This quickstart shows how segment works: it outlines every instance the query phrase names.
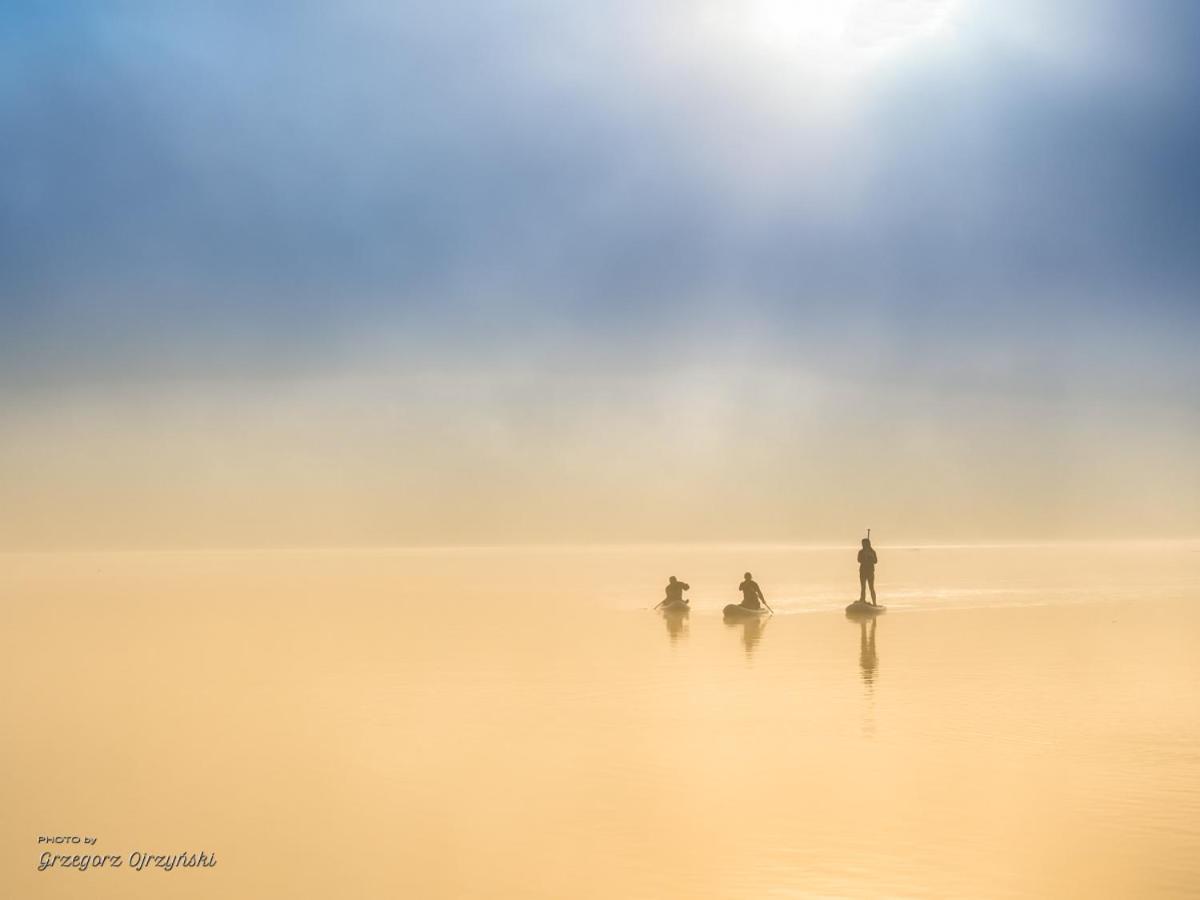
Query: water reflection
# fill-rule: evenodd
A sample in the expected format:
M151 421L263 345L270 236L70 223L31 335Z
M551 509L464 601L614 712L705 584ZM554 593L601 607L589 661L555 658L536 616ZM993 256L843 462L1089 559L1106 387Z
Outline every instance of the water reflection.
M878 658L876 648L876 631L878 619L873 617L868 621L864 619L859 619L860 631L860 666L862 679L869 689L873 687L878 665Z
M750 658L761 639L768 619L758 616L742 619L725 619L725 625L730 628L740 628L742 632L742 640L746 657Z
M1200 658L1189 650L1200 630L1200 554L1165 549L973 548L916 552L906 563L907 607L923 604L927 584L941 591L925 611L880 613L891 656L884 676L877 624L802 605L802 598L832 597L844 553L779 549L779 621L722 623L717 598L698 605L694 641L687 620L667 623L668 648L641 584L659 585L660 549L98 554L0 554L0 596L39 598L1 606L0 670L25 679L22 691L0 691L5 740L0 756L0 847L27 847L33 823L103 818L102 839L117 847L209 845L238 862L205 871L205 886L159 892L154 882L85 874L92 900L293 897L529 898L719 900L762 897L1173 898L1195 895L1200 876L1199 716ZM6 866L3 898L68 896L30 865ZM676 565L680 576L718 585L730 562L706 545ZM422 622L432 595L460 609L451 640L431 640ZM61 703L83 684L98 696L140 697L134 704ZM299 846L325 848L304 867L279 866ZM554 614L514 616L513 597ZM65 754L82 741L86 765L63 765ZM885 760L897 778L861 777ZM173 685L170 693L145 691L146 679ZM171 775L169 799L152 783ZM765 626L779 631L765 652ZM970 790L943 790L947 778Z
M668 634L672 644L676 643L680 637L688 635L689 609L664 609L662 613Z
M862 725L862 735L869 739L874 737L876 731L874 690L876 682L878 666L878 657L876 645L876 634L878 619L876 615L857 615L848 611L847 618L858 623L860 629L859 658L860 676L864 685L864 701Z

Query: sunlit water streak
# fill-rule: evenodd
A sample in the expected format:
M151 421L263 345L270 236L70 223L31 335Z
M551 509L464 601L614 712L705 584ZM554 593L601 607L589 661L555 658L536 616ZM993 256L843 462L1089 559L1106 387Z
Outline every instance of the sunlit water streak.
M0 665L6 678L1 861L7 897L336 897L1165 897L1194 895L1200 881L1200 665L1194 646L1200 620L1200 558L1193 544L896 549L880 545L879 599L890 608L874 624L847 619L842 608L858 595L853 550L780 546L236 553L9 555L0 557ZM35 871L40 832L97 834L100 852L213 848L221 865L205 872ZM719 613L749 568L778 614L762 622L725 624ZM651 612L669 573L691 582L694 611L684 619Z

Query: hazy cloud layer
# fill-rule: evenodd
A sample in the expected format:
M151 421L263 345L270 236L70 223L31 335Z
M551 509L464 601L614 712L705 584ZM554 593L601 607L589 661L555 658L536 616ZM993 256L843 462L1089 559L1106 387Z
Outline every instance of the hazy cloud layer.
M982 533L1057 532L1099 519L1108 533L1139 516L1136 532L1194 530L1198 483L1185 462L1198 447L1200 179L1200 12L1189 2L925 3L862 3L838 19L831 4L742 3L203 4L17 4L0 34L0 389L9 472L18 475L79 421L123 421L118 459L141 459L150 433L182 473L221 468L228 495L266 484L273 499L304 490L305 479L237 463L304 445L352 522L313 539L422 537L386 490L378 512L358 516L388 467L422 471L442 536L493 534L516 497L547 496L517 531L536 537L571 519L580 535L618 535L640 492L670 506L703 490L751 500L728 527L700 501L685 532L736 536L752 520L783 536L826 532L788 511L785 484L828 520L842 501L865 514L876 504L915 532L945 531L948 519L854 480L855 466L880 465L879 454L845 450L848 440L892 448L895 473L960 471L927 504L970 505ZM47 496L40 481L115 478L150 510L129 539L168 513L179 481L139 482L136 470L61 459L22 489L20 506L54 520L73 495ZM249 428L253 446L201 441L175 416L199 403L209 435ZM329 447L312 432L262 426L289 417L358 436ZM592 523L575 511L615 483L629 493ZM477 489L480 503L443 502L465 479L511 483ZM644 530L670 538L678 520L665 513ZM640 450L624 463L604 436ZM1003 510L1015 490L1031 508ZM367 424L383 408L394 428ZM564 452L579 463L554 475ZM204 534L227 532L217 514ZM401 440L411 426L429 441Z

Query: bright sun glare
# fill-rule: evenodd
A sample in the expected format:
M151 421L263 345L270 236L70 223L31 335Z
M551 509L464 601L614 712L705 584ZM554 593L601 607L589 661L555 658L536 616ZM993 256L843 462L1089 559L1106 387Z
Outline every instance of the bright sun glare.
M746 52L784 54L808 65L831 66L848 70L858 68L885 53L896 52L920 38L934 34L943 26L955 0L746 0L740 3L712 2L703 4L701 16L706 31L723 41L741 45Z

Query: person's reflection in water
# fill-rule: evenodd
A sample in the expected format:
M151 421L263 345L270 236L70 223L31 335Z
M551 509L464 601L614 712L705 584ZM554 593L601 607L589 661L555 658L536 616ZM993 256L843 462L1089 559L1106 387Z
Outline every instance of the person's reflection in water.
M856 615L848 613L846 617L860 626L860 637L859 658L860 676L864 685L862 733L865 738L873 739L875 735L875 699L874 694L878 671L878 657L876 649L876 638L877 618L873 616Z
M687 610L675 610L665 609L663 614L668 634L672 644L676 643L680 637L688 635L688 624L689 618Z
M861 677L868 688L873 687L878 663L876 648L876 635L877 619L872 617L869 623L864 619L860 619L860 659Z
M742 628L742 640L746 657L750 658L761 639L767 620L763 618L747 618L749 619L726 620L727 627L734 628Z

